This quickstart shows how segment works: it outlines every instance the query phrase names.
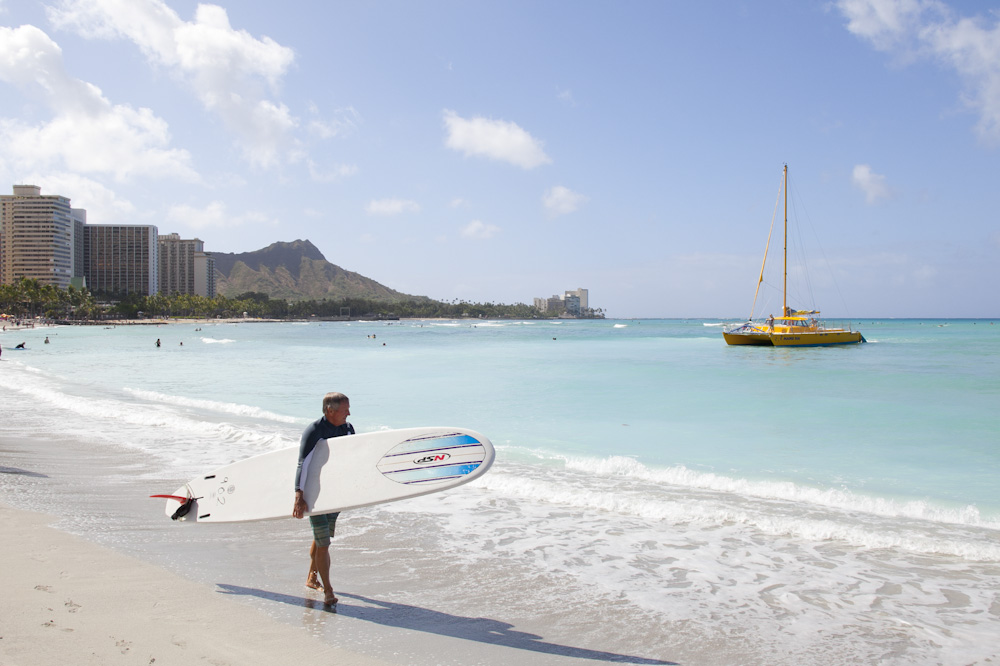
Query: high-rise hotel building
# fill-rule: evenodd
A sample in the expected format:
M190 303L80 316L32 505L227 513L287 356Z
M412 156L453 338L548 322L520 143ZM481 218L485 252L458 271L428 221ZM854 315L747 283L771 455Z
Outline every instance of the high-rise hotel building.
M181 239L178 233L159 235L159 291L167 295L177 293L198 295L212 298L216 297L215 266L214 257L204 251L204 243L199 239Z
M179 293L215 297L216 290L214 257L205 251L201 239L181 239L178 234L159 235L157 227L152 225L88 225L86 210L70 208L70 198L57 195L42 195L40 187L33 185L13 185L13 195L0 195L0 284L10 284L23 277L65 289L73 282L93 292L113 296L128 294L152 295L161 292L165 294Z
M74 217L69 198L57 195L42 195L40 187L32 185L13 185L13 195L0 195L0 283L11 284L21 277L36 279L40 282L66 290L74 274Z
M85 239L83 246L84 273L88 288L93 292L117 295L125 294L154 295L159 290L158 229L152 225L85 225L82 229Z

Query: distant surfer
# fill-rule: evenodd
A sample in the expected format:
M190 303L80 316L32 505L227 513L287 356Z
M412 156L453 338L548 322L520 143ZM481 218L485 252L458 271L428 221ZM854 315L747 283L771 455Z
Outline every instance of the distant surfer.
M47 335L44 341L44 344L50 344L50 341Z
M161 347L161 340L159 339L157 339L155 345L157 348Z
M22 342L15 346L15 349L26 349L25 342Z
M292 513L293 517L301 519L309 509L305 500L303 491L308 477L308 471L316 444L321 440L354 434L354 427L346 421L350 413L349 399L342 393L332 392L325 395L322 403L323 417L309 425L302 435L295 478L295 496ZM329 548L339 512L309 516L314 538L310 548L310 568L306 583L307 587L325 591L324 604L331 606L337 603L329 578L330 570Z

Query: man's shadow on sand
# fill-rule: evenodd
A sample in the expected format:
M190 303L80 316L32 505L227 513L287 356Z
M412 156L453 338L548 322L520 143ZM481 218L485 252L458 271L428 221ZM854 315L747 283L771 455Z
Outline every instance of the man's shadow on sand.
M544 642L543 637L533 634L514 630L512 624L488 618L472 618L454 615L419 607L373 599L348 593L338 592L342 600L335 608L336 614L388 626L431 633L468 640L549 654L602 661L667 666L677 666L677 662L618 654ZM298 607L323 609L322 603L308 598L227 584L217 583L221 593L233 595L253 596ZM356 600L366 605L344 605L344 598Z
M47 475L40 473L13 467L0 466L0 473L6 474L26 476L36 478L49 478Z

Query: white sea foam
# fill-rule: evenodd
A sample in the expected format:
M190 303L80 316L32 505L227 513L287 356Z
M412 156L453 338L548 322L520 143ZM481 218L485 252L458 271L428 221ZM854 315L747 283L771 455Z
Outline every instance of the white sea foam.
M627 324L615 324L614 323L613 328L617 329L622 328L626 328L627 326Z
M230 344L236 342L235 340L226 338L222 339L219 339L207 337L200 337L201 341L206 344Z
M214 411L220 413L237 415L270 420L282 423L305 423L304 420L289 416L279 414L254 406L208 400L197 399L180 396L167 395L148 390L134 389L126 387L125 392L147 401Z
M615 456L604 458L576 457L535 452L539 458L560 461L569 469L607 477L624 477L631 480L728 493L745 497L798 502L846 511L856 511L884 517L896 517L970 526L1000 531L1000 521L984 519L975 506L952 507L935 506L924 500L893 500L888 498L867 496L844 489L808 487L790 482L772 481L756 481L691 470L684 466L657 469L649 467L631 457Z
M787 656L769 663L879 664L880 642L889 641L900 650L910 639L907 663L938 662L939 650L964 656L954 663L974 662L990 652L972 648L989 629L994 593L989 571L996 569L996 550L988 539L949 543L930 532L892 529L893 521L852 522L849 513L830 518L816 511L802 512L791 503L772 502L760 505L723 494L698 491L659 492L654 485L615 491L614 480L560 469L539 474L536 466L506 463L502 458L491 472L465 489L392 505L391 513L408 512L445 526L441 533L446 553L480 565L500 562L519 572L543 571L559 578L561 602L571 604L575 592L592 601L600 595L650 611L659 619L697 628L698 636L742 635L745 627L753 627L755 648L777 650ZM801 635L806 628L829 637L864 635L864 639L837 641L837 656L803 657L816 647ZM934 647L918 638L924 631L939 635ZM884 617L894 617L898 623L885 626ZM953 585L961 585L961 596L950 592Z
M67 393L61 380L46 373L29 373L22 374L21 380L7 387L26 401L37 406L39 415L55 413L75 415L77 436L94 439L145 451L189 471L224 464L250 456L293 445L298 434L284 431L285 426L263 427L259 424L238 424L185 414L176 410L184 400L168 401L151 392L125 392L140 400L122 400L111 395L92 392L84 396ZM191 401L191 406L205 407L201 401ZM267 419L281 422L284 416L277 419Z
M978 532L947 530L935 525L909 525L881 520L867 520L842 511L805 511L792 504L761 500L748 502L746 495L712 492L664 491L654 486L625 483L588 485L586 477L533 478L521 467L514 473L492 472L477 482L482 487L524 500L549 502L577 509L602 511L649 521L678 525L698 525L709 528L725 525L740 525L771 537L793 537L817 542L839 540L864 548L894 548L917 554L941 554L982 562L1000 562L1000 545Z

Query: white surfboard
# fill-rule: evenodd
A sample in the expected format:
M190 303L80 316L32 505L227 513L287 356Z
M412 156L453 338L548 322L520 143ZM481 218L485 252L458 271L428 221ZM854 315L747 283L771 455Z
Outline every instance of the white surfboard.
M310 510L308 515L329 513L419 496L459 486L483 475L494 462L495 449L486 437L467 428L423 427L350 435L319 441L314 450L304 490L304 497ZM294 479L298 458L298 445L227 465L207 475L196 477L170 495L154 495L167 498L166 515L190 522L229 522L263 520L290 517L294 500Z

